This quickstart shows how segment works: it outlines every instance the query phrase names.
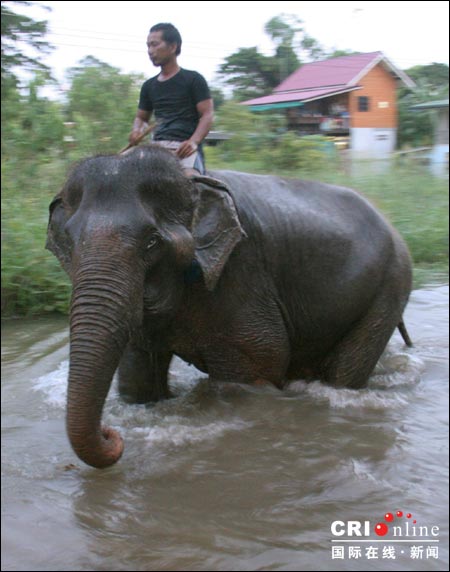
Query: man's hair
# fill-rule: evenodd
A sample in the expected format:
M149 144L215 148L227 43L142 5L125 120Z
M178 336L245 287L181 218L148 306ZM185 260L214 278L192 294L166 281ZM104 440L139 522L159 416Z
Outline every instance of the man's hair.
M162 31L162 38L166 43L173 44L177 44L176 56L178 56L181 52L182 39L180 34L176 27L169 23L160 23L155 25L150 28L150 33L153 32Z

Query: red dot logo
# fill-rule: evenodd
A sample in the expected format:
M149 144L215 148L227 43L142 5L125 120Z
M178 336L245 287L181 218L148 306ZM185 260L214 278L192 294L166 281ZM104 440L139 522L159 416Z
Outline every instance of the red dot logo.
M396 514L397 517L400 518L403 516L403 512L401 511L397 511Z
M379 536L385 536L389 530L387 525L384 523L379 523L377 524L376 524L374 529L376 534ZM387 515L385 517L386 520L388 520L386 517Z
M384 517L384 519L388 522L393 522L394 518L393 514L391 513L386 513Z

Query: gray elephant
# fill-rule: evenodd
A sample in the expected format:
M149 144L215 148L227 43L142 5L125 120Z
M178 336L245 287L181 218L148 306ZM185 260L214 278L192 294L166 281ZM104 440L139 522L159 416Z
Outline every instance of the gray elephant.
M88 158L73 168L62 190L51 203L47 246L58 258L73 282L70 316L70 363L66 426L72 447L83 461L99 469L115 463L122 455L123 441L117 432L101 425L102 410L115 370L119 372L119 391L127 401L143 403L169 397L168 370L172 355L177 355L218 381L246 383L270 383L281 389L289 379L320 379L335 386L359 388L365 384L397 325L409 343L401 318L411 290L411 261L406 245L394 229L362 196L349 189L319 183L226 171L211 173L215 178L186 179L175 158L165 150L152 145L133 149L129 154Z

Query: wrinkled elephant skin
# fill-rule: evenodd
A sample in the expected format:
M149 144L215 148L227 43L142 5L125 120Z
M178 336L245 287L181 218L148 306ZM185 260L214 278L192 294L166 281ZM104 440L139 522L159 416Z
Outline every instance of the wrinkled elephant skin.
M72 170L63 188L51 204L47 247L57 256L73 282L70 321L71 340L67 416L68 435L75 452L87 463L102 468L117 462L124 446L117 432L101 426L102 409L115 371L118 367L120 393L127 401L144 403L170 397L167 378L171 357L176 354L219 381L246 383L271 383L281 389L289 378L319 379L332 385L359 388L365 384L396 327L402 324L402 316L411 288L411 264L408 250L399 235L366 199L350 189L311 182L225 171L210 173L223 184L201 177L195 183L184 176L175 158L156 146L140 147L123 156L102 156L86 159Z

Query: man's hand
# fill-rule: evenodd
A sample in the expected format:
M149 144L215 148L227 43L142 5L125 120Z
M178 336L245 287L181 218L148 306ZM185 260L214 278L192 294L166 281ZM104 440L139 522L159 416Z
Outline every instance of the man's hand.
M181 143L177 150L176 155L181 159L187 158L197 151L198 147L197 143L189 139Z
M141 140L143 135L149 128L149 121L152 113L139 109L138 109L133 123L132 130L129 136L129 140L130 146L134 146Z
M143 127L138 129L134 128L130 134L128 139L130 144L130 145L134 146L135 145L139 142L142 137L143 133L148 129L148 124L143 126Z

